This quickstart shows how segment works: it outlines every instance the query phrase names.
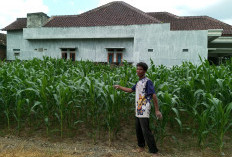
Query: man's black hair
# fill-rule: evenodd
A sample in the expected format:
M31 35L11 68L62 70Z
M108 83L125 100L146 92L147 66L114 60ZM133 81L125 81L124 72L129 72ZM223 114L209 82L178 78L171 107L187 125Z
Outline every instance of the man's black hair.
M138 64L137 62L137 68L139 66L143 68L144 71L147 71L148 67L148 65L147 64L143 62L139 62Z

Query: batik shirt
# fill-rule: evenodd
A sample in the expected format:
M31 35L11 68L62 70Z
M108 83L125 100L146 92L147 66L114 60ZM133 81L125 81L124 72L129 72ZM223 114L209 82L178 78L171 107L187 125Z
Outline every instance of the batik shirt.
M152 99L152 95L155 94L154 85L153 87L153 82L146 77L137 82L131 89L136 92L135 95L135 116L141 118L149 118L150 114L151 106L150 100Z

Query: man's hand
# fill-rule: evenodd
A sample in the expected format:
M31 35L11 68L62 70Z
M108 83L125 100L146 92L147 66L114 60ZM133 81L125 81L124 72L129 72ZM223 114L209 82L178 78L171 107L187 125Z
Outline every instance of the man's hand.
M126 92L130 93L134 91L130 88L128 88L118 85L114 85L112 86L116 89L119 89Z
M119 85L113 85L114 88L117 89L121 86Z
M155 112L157 119L162 119L162 113L160 111L157 111Z

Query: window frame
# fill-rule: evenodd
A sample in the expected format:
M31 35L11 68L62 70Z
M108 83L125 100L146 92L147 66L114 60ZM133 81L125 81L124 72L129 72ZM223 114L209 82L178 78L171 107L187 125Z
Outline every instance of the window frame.
M76 57L77 53L76 48L60 48L61 52L61 58L67 60L68 60L76 61ZM74 60L73 59L71 56L73 55L74 56ZM65 58L63 57L65 54Z
M62 51L61 54L62 59L67 60L68 58L68 53L64 51ZM66 56L66 58L62 57L65 56Z
M75 51L72 51L69 53L70 57L69 55L70 58L69 59L73 61L75 61L76 61L76 55ZM74 56L74 60L73 60L72 55Z
M108 52L108 63L111 64L115 63L114 62L114 53L110 52ZM111 54L112 56L112 62L110 63L109 60Z
M116 63L117 63L121 64L123 59L123 54L121 53L116 53ZM118 58L119 54L121 56L121 60L122 61L118 62Z
M13 49L13 52L15 57L19 57L20 55L20 49Z

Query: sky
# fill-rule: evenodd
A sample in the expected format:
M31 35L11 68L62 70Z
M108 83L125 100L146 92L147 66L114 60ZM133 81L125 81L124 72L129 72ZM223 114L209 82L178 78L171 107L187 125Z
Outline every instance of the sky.
M59 15L76 15L95 8L113 1L111 0L1 0L0 19L0 29L1 29L15 21L17 17L18 18L26 17L27 13L40 12L45 12L48 16ZM179 16L195 16L206 15L215 18L231 25L232 25L232 0L122 0L125 2L145 12L153 12L166 11L175 14ZM0 30L0 33L7 33L5 32Z

